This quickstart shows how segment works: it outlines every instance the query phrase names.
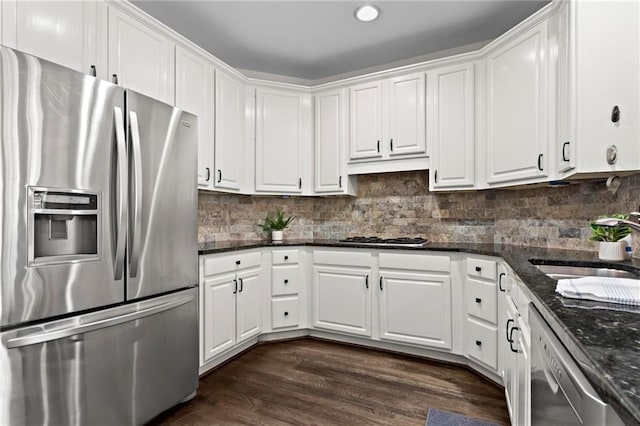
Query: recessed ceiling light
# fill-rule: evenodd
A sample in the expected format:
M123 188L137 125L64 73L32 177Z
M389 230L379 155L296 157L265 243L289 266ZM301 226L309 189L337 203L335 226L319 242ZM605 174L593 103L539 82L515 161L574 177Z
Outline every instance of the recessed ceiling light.
M362 5L355 9L354 15L356 19L362 22L369 22L373 21L378 18L380 13L380 9L376 6L372 5Z

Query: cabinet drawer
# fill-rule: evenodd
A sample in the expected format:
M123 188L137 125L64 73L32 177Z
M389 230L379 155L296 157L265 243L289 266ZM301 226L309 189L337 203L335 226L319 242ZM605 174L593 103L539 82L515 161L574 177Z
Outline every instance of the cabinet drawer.
M300 267L296 265L292 266L282 266L274 267L272 271L272 295L275 296L293 294L297 294L300 283Z
M467 356L481 362L495 370L497 367L497 330L495 327L481 324L468 317L466 325L465 340L465 351Z
M297 264L299 261L299 250L279 250L272 252L272 264L274 265L293 264Z
M292 297L272 301L272 327L273 329L298 326L299 324L298 316L299 312L299 301L298 297Z
M468 257L466 263L467 275L481 278L494 281L496 280L496 276L497 266L495 261Z
M468 279L464 291L467 310L469 314L492 323L496 325L497 317L497 301L496 284L484 282L472 279Z
M208 276L221 273L229 272L252 267L257 267L261 265L261 252L253 252L251 253L241 253L230 255L207 255L204 259L204 275Z
M371 268L372 258L371 253L364 251L353 252L341 251L314 251L313 256L313 260L314 264L322 264L334 266L361 267Z
M427 254L385 253L383 252L379 254L379 266L382 268L409 270L431 271L438 272L450 272L450 260L449 256L428 255Z

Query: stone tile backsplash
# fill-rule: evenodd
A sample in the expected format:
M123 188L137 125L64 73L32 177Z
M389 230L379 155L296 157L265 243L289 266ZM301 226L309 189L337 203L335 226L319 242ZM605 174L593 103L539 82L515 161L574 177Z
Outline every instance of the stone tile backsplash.
M626 213L637 210L640 203L640 175L621 178L621 186L615 195L607 191L603 180L581 182L563 187L539 187L444 193L428 192L428 175L425 171L359 175L357 197L301 197L249 196L199 191L199 241L252 240L267 238L258 226L267 213L272 214L279 208L296 219L285 232L286 239L335 239L359 235L374 235L382 237L405 236L424 236L432 241L445 242L503 243L518 245L586 250L597 250L597 245L586 240L590 234L589 222L600 215L614 213ZM634 235L634 253L638 256L640 238Z

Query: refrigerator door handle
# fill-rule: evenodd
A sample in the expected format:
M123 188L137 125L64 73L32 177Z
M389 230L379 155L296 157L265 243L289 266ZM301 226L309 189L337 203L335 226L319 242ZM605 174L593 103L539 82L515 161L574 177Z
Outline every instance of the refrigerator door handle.
M117 198L117 211L116 216L117 220L115 234L116 247L114 259L114 280L121 280L123 275L125 253L126 233L126 228L125 224L126 218L127 189L128 185L127 164L127 158L125 138L125 129L122 109L118 107L114 107L114 119L116 139L117 163L119 186L119 192Z
M130 277L136 277L138 272L138 265L140 253L142 219L141 215L142 205L142 167L141 150L138 120L136 112L130 110L129 114L132 145L135 188L133 208L133 230L132 228L133 237L131 241L130 254Z
M6 344L8 349L13 349L57 340L76 335L82 334L136 320L181 306L194 300L194 296L190 295L181 297L163 304L151 306L143 309L122 315L98 320L84 324L76 325L56 330L47 331L9 339Z

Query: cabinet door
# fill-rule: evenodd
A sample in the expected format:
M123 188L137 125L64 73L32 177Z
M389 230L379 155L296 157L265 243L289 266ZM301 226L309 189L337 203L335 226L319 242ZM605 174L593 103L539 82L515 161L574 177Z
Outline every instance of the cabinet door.
M313 315L314 327L366 336L371 336L371 275L362 270L343 268L322 267L314 266L313 289L314 304Z
M381 271L378 283L380 294L380 329L381 339L447 349L451 348L451 299L450 278L446 276L423 274L416 274Z
M237 277L238 281L237 304L237 343L241 343L251 337L258 335L261 330L261 324L260 320L261 316L261 297L261 289L260 270L252 270L238 273Z
M214 95L214 69L211 63L201 56L178 46L176 50L176 106L198 116L198 185L202 188L212 188L213 152L214 141L213 136L214 105L213 101Z
M531 403L531 374L530 370L531 366L530 351L530 331L528 325L523 320L521 315L518 319L518 353L516 358L517 390L517 419L516 425L529 426L531 423L531 415L530 411Z
M429 73L428 80L430 103L429 125L430 137L433 149L430 186L434 188L472 187L475 182L475 121L474 64L464 64L457 66L444 68L435 70Z
M343 131L344 125L343 121L342 92L338 90L325 93L317 94L315 100L315 192L338 192L342 191L344 169L342 152L344 142Z
M110 6L108 16L109 21L108 66L110 80L115 74L119 84L127 88L170 104L174 103L174 45L164 36L145 24Z
M382 83L378 82L367 83L350 88L350 160L370 158L378 158L382 157L381 147L382 133Z
M517 336L517 331L512 331L513 328L517 326L517 310L509 297L505 297L506 317L505 329L499 331L499 339L503 357L503 362L505 395L509 414L513 424L517 424L517 370L516 360L518 356L516 352L518 344L516 340ZM513 343L510 339L514 340Z
M426 153L426 122L425 99L426 95L425 86L425 73L411 75L388 79L388 111L387 115L388 123L387 140L384 142L389 144L389 156L412 154L421 154Z
M202 328L203 340L202 357L204 362L234 346L236 341L236 292L237 284L234 273L204 278L201 290L203 297L203 321Z
M216 106L215 133L215 176L214 187L221 189L239 191L241 187L241 177L244 169L243 164L244 129L245 121L244 117L245 111L245 88L243 83L237 79L219 70L216 74L215 102Z
M96 68L105 64L97 55L104 50L104 46L98 46L98 31L104 26L98 25L97 11L98 3L94 1L10 1L2 3L2 44L76 70L88 74L92 74L94 69L106 75L106 70Z
M546 176L546 159L548 134L547 121L548 106L547 101L547 23L545 21L489 52L486 60L487 74L487 183L513 182Z
M294 193L300 193L302 189L302 174L301 165L304 146L303 135L303 95L297 93L280 91L273 91L266 89L257 89L256 162L256 191Z

